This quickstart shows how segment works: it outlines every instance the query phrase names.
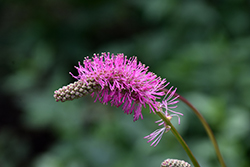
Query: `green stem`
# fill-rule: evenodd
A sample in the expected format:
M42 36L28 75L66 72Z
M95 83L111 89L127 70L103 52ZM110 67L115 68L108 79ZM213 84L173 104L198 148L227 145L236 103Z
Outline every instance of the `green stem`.
M203 125L205 129L208 134L209 137L212 142L216 152L217 156L222 167L226 167L225 163L220 152L218 145L211 129L208 124L204 118L196 108L189 102L183 97L179 95L176 92L174 96L179 96L179 99L188 105L194 112L200 120ZM165 92L168 92L168 90L166 89L162 90Z
M155 112L159 115L166 125L169 125L171 128L172 133L173 133L184 149L188 155L192 162L195 167L200 167L200 166L196 159L189 148L186 143L178 132L175 128L171 123L162 112Z

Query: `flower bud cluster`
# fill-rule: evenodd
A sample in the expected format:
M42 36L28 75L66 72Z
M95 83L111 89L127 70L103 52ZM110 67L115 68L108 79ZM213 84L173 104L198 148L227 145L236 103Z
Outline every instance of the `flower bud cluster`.
M188 163L182 160L174 159L167 159L165 160L161 163L161 167L190 167L192 166Z
M87 84L82 82L83 81L79 80L75 82L68 85L58 89L59 90L54 91L54 97L57 102L60 101L64 102L67 101L79 98L84 96L88 94L90 94L96 91L100 90L100 86L96 84L96 82L92 80L87 81Z

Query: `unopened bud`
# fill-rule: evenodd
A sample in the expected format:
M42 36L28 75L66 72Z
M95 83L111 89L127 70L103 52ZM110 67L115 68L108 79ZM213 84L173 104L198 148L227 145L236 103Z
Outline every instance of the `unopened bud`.
M167 159L165 160L161 163L161 167L190 167L192 166L188 163L182 160L174 159Z
M88 84L84 83L80 80L77 81L61 88L55 91L54 92L54 97L57 102L60 101L64 102L65 101L76 99L84 96L88 94L91 94L92 92L100 90L100 86L99 86L92 80L93 81L88 81Z

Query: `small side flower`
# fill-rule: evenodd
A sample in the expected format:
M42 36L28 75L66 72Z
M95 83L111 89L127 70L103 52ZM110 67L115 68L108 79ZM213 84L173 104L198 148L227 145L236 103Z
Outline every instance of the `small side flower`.
M174 86L172 86L165 95L165 96L162 102L158 104L158 108L157 112L163 112L166 117L170 122L173 116L177 116L178 118L178 122L180 125L180 119L179 115L183 116L183 114L175 111L172 109L175 109L177 106L178 100L178 96L177 96L173 98L174 95L177 89L176 87L172 92L173 87ZM161 128L156 130L149 135L144 137L146 139L148 139L147 143L153 141L150 146L153 146L154 144L154 147L158 144L162 137L164 133L166 133L172 128L168 125L166 125L162 119L159 120L154 123L158 123L158 126L163 126L161 125L165 126ZM162 110L165 109L165 111ZM168 113L171 112L171 114Z

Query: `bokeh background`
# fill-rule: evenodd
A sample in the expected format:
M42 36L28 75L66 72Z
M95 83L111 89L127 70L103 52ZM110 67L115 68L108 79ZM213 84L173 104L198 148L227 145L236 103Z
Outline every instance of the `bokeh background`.
M130 57L136 55L140 61L149 66L150 70L171 82L171 85L178 87L178 92L199 109L210 125L215 135L224 158L228 167L250 167L250 145L250 111L250 1L244 0L122 0L94 0L90 1L82 0L61 1L57 0L2 0L0 8L0 72L1 76L0 89L0 167L95 167L99 166L116 167L158 167L165 158L176 158L185 160L191 163L188 157L178 142L170 132L164 135L157 147L151 147L143 137L154 131L158 126L153 122L159 119L156 115L150 114L148 109L143 109L144 119L133 122L132 115L125 115L122 109L96 103L90 96L64 103L54 101L53 91L63 86L75 81L68 73L78 74L74 66L86 56L91 56L95 53L107 52L122 53ZM195 155L202 167L215 167L220 166L211 142L200 122L191 110L180 102L177 111L182 112L181 125L177 124L176 117L172 121Z

